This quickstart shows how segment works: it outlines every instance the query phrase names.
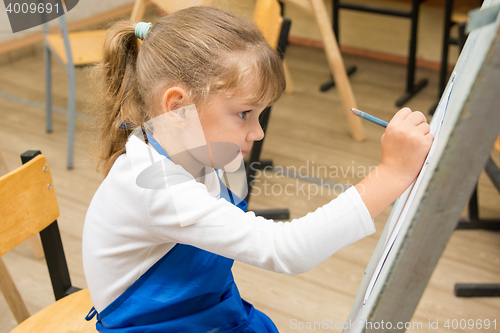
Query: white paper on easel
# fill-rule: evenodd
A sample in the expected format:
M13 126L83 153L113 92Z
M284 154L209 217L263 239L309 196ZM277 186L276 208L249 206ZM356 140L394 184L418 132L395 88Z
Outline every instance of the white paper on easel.
M388 221L389 227L385 244L373 275L368 285L363 302L364 307L384 266L384 264L403 225L406 219L406 217L416 195L418 189L426 172L428 165L436 146L445 115L449 99L452 92L456 74L453 72L446 90L440 103L437 108L430 126L430 131L434 137L434 141L418 176L415 182L403 193L394 209L391 219Z

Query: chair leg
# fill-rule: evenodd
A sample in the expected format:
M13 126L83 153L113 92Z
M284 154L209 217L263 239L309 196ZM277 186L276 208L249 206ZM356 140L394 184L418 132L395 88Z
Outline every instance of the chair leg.
M29 238L29 243L35 258L37 259L41 259L44 258L44 254L42 245L39 234L37 234Z
M15 285L11 276L1 257L0 258L0 290L4 296L6 301L14 316L17 322L20 323L27 319L27 318L31 316L18 290Z
M4 175L4 174L8 173L8 169L9 170L6 164L2 154L0 150L0 176Z
M51 92L52 88L51 65L51 55L49 49L44 44L44 56L45 68L46 88L45 86L46 94L46 132L51 134L52 130L52 105Z
M76 103L76 99L75 95L76 93L76 89L75 68L72 66L68 66L68 84L69 88L68 97L68 137L67 160L67 168L72 170L73 166L73 157L74 139L75 123Z

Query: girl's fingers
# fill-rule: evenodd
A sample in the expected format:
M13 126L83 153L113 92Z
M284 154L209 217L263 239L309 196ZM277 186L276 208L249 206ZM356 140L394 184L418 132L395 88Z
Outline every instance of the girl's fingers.
M428 123L426 122L422 122L416 126L417 130L424 135L430 133L430 127Z
M405 120L412 112L410 108L407 107L400 109L393 117L391 121L391 122L394 121L399 122Z
M423 123L427 123L427 120L425 116L422 112L418 111L415 111L408 115L405 120L416 126L417 126Z
M410 108L405 107L405 108L400 109L393 117L391 121L395 126L399 126L398 123L401 123L406 122L406 124L411 124L409 125L417 126L421 124L422 123L426 123L427 121L426 117L425 116L422 112L418 111L413 112Z

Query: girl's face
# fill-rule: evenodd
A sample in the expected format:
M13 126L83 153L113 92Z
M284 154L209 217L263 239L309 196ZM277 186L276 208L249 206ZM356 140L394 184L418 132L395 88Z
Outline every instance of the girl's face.
M244 89L230 98L223 94L218 94L211 97L204 106L198 110L201 124L207 144L218 142L231 143L238 147L244 157L251 149L254 141L263 140L264 134L259 122L259 116L268 104L269 100L260 101L256 104L251 104L248 100L248 89Z

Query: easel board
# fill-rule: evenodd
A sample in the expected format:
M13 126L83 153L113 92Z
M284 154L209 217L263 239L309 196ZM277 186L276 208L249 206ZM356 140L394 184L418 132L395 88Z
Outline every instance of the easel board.
M404 332L406 327L397 327L397 323L409 323L434 269L438 261L485 164L500 128L500 117L498 113L500 77L500 15L495 22L472 31L465 45L439 104L444 107L446 111L434 149L420 183L413 194L413 202L406 207L407 214L387 256L368 298L366 293L377 267L388 237L392 232L391 223L387 223L367 268L350 315L342 332L347 333L391 331ZM402 205L400 197L395 204L388 221L396 221ZM500 0L484 0L483 9L498 4ZM424 331L429 330L428 323L422 323Z

